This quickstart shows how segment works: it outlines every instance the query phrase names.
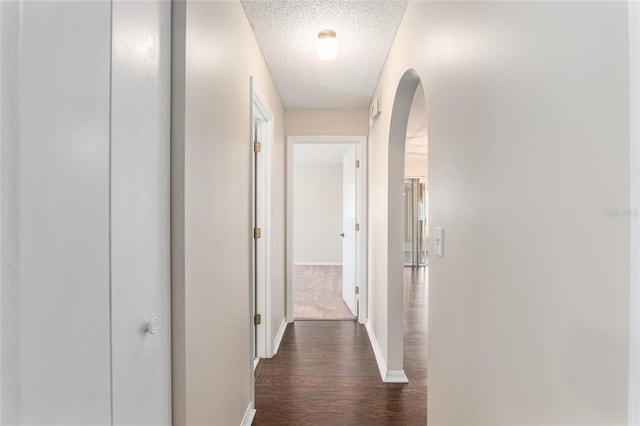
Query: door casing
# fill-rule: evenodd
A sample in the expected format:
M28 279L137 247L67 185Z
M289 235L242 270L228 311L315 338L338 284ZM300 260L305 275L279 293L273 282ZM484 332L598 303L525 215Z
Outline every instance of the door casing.
M367 318L367 271L366 267L367 221L366 203L367 185L367 136L287 136L287 179L286 236L286 321L291 324L294 320L295 283L294 264L294 242L293 233L294 215L293 211L294 177L294 146L305 144L352 144L356 146L357 158L360 162L357 184L357 222L361 226L356 242L356 284L360 289L358 297L358 322L365 325Z
M251 206L251 228L260 227L262 234L260 239L254 239L251 232L252 243L251 264L252 264L250 296L251 310L251 322L256 313L260 314L262 322L258 327L251 326L251 363L255 362L254 354L263 358L269 358L273 356L274 348L271 330L271 302L272 264L272 191L272 180L271 152L274 132L273 113L256 88L251 77L251 141L252 183ZM255 140L261 143L260 153L256 155L253 150Z

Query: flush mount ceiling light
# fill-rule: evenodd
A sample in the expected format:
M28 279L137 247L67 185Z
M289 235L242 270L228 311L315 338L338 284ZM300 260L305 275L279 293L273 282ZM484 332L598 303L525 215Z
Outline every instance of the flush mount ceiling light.
M332 30L323 30L318 33L317 53L318 57L323 60L330 60L335 58L337 54L338 47L338 43L336 37L336 32Z

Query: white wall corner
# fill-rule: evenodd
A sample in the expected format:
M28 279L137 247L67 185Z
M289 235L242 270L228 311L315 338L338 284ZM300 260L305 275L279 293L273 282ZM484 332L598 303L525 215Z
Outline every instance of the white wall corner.
M285 331L288 323L287 324L286 318L283 318L278 331L275 337L274 342L273 350L273 354L272 356L276 355L278 351L280 345Z
M388 383L408 383L408 379L403 370L388 370L387 365L376 337L370 322L367 322L365 325L374 353L383 382Z
M252 423L256 413L254 406L252 401L250 401L248 405L244 415L241 423L240 426L251 426Z

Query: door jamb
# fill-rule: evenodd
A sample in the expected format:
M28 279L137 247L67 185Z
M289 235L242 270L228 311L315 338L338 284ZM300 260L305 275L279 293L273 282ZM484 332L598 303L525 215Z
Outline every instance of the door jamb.
M267 358L273 357L273 342L271 338L271 297L272 271L272 187L272 175L271 152L274 132L273 113L253 83L252 88L252 138L251 147L253 151L253 141L259 140L261 144L262 163L263 167L259 168L258 182L264 182L265 191L264 196L264 223L262 231L265 244L265 273L264 286L258 286L256 298L263 311L262 322L264 329L263 338L258 343L257 354ZM254 125L256 118L263 120L258 129L258 135L254 134ZM252 186L252 200L256 190ZM255 268L255 258L252 266ZM253 227L260 226L254 223ZM252 312L252 316L257 312Z
M361 289L358 298L358 322L365 325L367 318L368 289L367 270L367 179L367 136L287 136L287 172L286 239L286 321L291 324L294 320L294 253L293 230L293 203L294 185L293 172L294 168L293 157L295 145L310 144L352 144L356 146L357 159L360 161L360 165L357 182L358 203L357 210L357 221L360 225L360 230L356 245L356 285Z

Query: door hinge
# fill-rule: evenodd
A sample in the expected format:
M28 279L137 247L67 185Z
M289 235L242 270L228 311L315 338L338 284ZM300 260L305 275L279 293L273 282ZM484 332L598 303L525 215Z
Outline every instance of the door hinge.
M254 144L254 148L253 148L255 153L257 153L261 152L261 143L257 141L255 141Z
M355 167L358 168L360 167L360 162L361 161L357 160L355 162Z
M359 286L356 286L355 289L355 294L358 295L359 293Z
M255 314L254 317L254 325L260 325L261 323L261 315L259 314Z
M261 238L261 228L254 228L253 235L254 235L254 239L258 239Z
M355 231L359 231L360 229L360 225L361 224L357 223L355 225Z

